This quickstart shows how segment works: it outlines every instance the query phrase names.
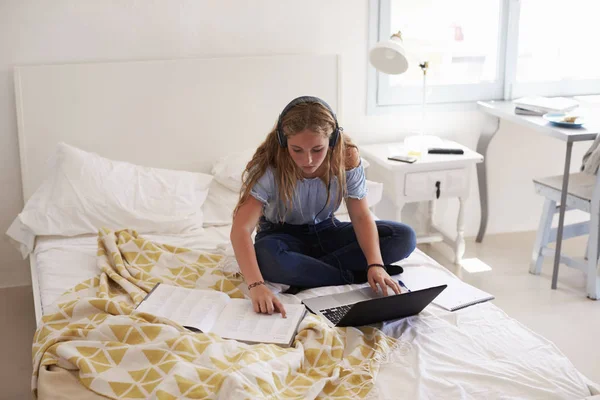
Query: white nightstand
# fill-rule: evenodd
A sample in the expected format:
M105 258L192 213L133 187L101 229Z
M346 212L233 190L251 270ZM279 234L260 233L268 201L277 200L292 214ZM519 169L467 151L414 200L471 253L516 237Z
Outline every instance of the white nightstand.
M408 155L402 143L391 143L360 146L360 153L370 164L366 171L368 179L383 183L384 196L391 201L395 208L395 219L400 222L402 209L406 203L429 201L430 203L426 235L417 237L417 243L427 243L444 241L453 248L455 255L454 263L460 263L465 251L464 232L464 207L465 201L469 194L471 177L471 170L474 165L483 161L483 156L457 143L449 141L444 141L443 147L460 148L464 150L464 154L456 155L422 154L418 161L412 164L388 160L387 157L395 155ZM439 198L454 198L459 198L459 208L456 237L452 238L439 231L433 224L433 218L435 210L435 200Z

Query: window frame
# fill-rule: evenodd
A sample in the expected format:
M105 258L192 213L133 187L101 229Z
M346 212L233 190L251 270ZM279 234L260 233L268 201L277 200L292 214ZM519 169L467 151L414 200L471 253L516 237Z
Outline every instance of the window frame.
M532 94L547 96L574 96L600 93L600 79L550 81L546 82L516 82L516 75L518 48L520 5L520 0L500 0L499 33L497 48L497 78L493 83L437 85L427 99L428 108L439 108L445 106L444 109L472 109L466 104L488 100L510 100ZM422 100L422 86L403 86L400 90L390 85L389 75L377 71L368 61L367 108L368 114L383 114L400 108L420 107ZM368 52L378 41L391 37L390 19L382 16L390 16L391 0L369 0L369 27Z

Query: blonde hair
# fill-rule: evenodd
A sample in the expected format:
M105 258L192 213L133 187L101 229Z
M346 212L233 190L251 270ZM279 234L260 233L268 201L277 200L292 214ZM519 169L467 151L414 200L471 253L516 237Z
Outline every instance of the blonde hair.
M257 182L265 173L268 167L272 167L280 198L283 202L285 210L278 209L278 220L283 223L285 215L292 210L293 198L296 182L303 179L302 170L295 164L288 151L288 147L281 147L277 138L276 125L267 136L264 142L258 147L251 160L246 166L242 176L242 186L239 199L233 214L234 216L250 195L251 190ZM308 129L329 139L335 128L335 121L329 110L319 103L308 102L299 104L290 109L284 116L282 120L282 131L287 138ZM328 147L328 155L322 163L327 163L324 175L320 177L329 189L332 177L337 177L338 184L335 202L338 207L347 193L345 171L357 165L351 165L347 168L349 149L356 149L350 138L340 131L340 136L333 148ZM333 200L327 192L327 203Z

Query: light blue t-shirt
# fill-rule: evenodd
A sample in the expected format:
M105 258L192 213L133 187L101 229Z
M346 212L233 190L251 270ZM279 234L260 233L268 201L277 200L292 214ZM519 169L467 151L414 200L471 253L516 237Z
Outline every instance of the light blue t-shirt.
M325 205L327 198L327 185L319 178L307 178L296 181L292 210L284 213L283 222L290 224L298 225L318 223L327 219L337 210L336 201L338 185L337 177L333 177L330 186L330 201ZM273 169L269 167L264 174L257 182L251 190L250 194L264 204L263 211L264 216L269 222L279 223L279 207L285 211L285 202L279 198L279 193ZM346 171L347 198L363 199L367 192L364 169L361 163L358 167Z

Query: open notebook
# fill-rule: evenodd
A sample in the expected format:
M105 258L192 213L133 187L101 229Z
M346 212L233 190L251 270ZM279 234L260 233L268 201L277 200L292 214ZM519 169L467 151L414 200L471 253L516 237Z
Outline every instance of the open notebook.
M442 270L423 266L424 267L405 267L404 271L400 277L403 283L411 290L418 290L440 285L446 284L448 287L431 302L449 311L453 311L479 303L494 299L493 295L470 285L462 281L451 274Z
M154 288L137 307L136 311L143 312L158 316L165 317L191 330L196 330L206 333L214 333L224 338L242 341L249 343L271 343L283 346L290 346L295 336L296 330L306 311L303 304L285 304L287 317L283 319L280 313L269 314L259 314L254 311L250 300L242 299L232 299L227 294L213 290L190 289L159 283Z

